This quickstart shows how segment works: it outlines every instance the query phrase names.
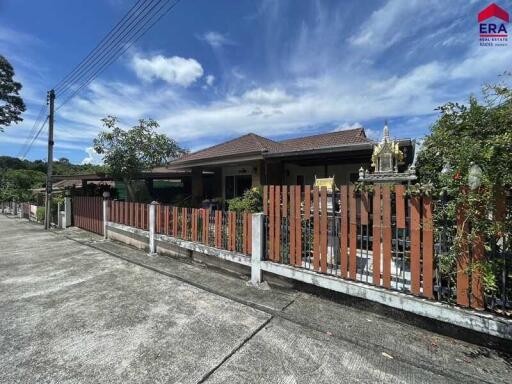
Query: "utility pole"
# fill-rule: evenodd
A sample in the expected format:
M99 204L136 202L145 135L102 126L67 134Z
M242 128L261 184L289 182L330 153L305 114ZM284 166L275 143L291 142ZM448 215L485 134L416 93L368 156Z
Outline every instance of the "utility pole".
M45 228L46 230L50 229L51 217L51 205L52 183L53 154L53 149L54 143L53 139L54 125L54 110L55 92L53 89L48 92L49 112L49 122L48 145L47 168L46 190L45 211Z

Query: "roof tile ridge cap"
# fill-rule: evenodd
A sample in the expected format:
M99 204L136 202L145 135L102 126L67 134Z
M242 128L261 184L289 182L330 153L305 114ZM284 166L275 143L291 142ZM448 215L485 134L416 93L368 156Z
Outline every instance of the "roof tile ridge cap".
M312 138L325 135L334 134L338 134L344 132L357 131L365 128L363 127L356 127L358 128L353 128L345 130L327 132L314 134L314 135L301 136L293 138L286 139L278 142L281 144L286 144L287 141L298 140L310 138Z
M269 141L277 145L277 146L281 146L283 144L282 143L254 133L251 133L251 134L255 140L257 140L260 145L263 149L262 148L262 152L269 152L273 151L271 149L267 147L266 143L262 142L261 138L262 139Z

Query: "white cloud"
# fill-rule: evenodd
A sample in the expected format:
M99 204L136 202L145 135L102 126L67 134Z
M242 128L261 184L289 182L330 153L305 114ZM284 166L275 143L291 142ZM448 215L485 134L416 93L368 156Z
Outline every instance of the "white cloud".
M83 159L81 163L82 164L89 164L98 165L103 164L103 157L95 152L93 147L88 147L84 149L88 156Z
M201 64L192 58L187 59L179 56L167 57L160 55L147 58L135 55L132 60L132 67L139 78L148 81L159 79L163 80L172 85L176 84L185 87L189 86L202 77L204 72Z
M334 132L348 130L362 127L362 124L358 123L359 122L352 123L352 124L348 122L344 122L344 123L337 126L333 131Z
M226 45L233 45L234 43L232 40L228 38L224 35L218 32L214 31L209 31L200 37L200 39L205 41L210 45L215 48L217 48Z
M243 99L250 102L265 104L281 104L292 100L292 97L285 92L284 90L276 88L271 89L267 90L261 88L257 88L245 92L242 96Z
M215 80L215 76L213 75L208 75L205 77L205 81L208 86L212 86Z

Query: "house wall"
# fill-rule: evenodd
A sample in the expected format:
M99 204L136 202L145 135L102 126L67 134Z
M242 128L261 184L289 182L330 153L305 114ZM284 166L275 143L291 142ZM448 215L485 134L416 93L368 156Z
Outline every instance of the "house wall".
M350 183L350 174L358 172L362 164L358 163L351 164L324 165L310 166L301 166L294 164L285 164L284 169L286 177L286 184L293 185L297 183L297 176L302 175L304 178L305 185L313 185L315 180L315 174L317 178L331 177L334 176L337 185L346 184Z

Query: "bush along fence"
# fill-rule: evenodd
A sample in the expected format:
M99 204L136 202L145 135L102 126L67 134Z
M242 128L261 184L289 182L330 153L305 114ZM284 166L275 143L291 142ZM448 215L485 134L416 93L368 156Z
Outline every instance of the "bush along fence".
M433 213L438 202L426 195L409 195L404 185L375 185L370 191L356 191L355 185L341 186L339 190L333 193L324 188L292 186L264 186L263 201L265 217L266 260L291 266L398 291L425 298L452 303L476 309L489 309L503 312L510 308L512 291L512 270L509 250L498 251L494 245L486 255L483 237L468 240L451 269L441 264L443 254L455 245L446 228L434 228ZM492 295L485 295L483 270L480 266L484 258L500 261L501 268L497 273L498 282ZM460 208L458 223L444 223L455 226L455 233L465 233L469 224L464 222L464 210Z

